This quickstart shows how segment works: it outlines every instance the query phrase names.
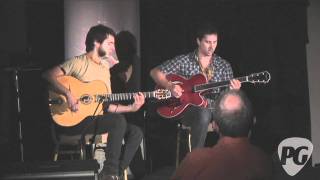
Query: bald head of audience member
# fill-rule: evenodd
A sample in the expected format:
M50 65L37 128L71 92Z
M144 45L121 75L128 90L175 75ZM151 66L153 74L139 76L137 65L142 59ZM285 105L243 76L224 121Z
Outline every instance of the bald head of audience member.
M217 100L215 105L216 113L216 124L218 127L219 132L222 136L235 137L247 137L249 133L253 123L252 107L250 102L246 95L240 90L229 90L222 93Z

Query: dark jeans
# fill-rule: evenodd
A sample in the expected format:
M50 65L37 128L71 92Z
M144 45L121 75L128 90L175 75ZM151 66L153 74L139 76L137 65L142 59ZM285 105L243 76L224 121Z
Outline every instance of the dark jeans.
M183 114L182 118L180 120L181 123L186 126L191 128L191 143L192 149L193 149L205 146L204 145L207 134L208 127L209 123L213 120L213 110L211 109L194 106L192 106L192 105L187 108Z
M113 174L117 174L129 166L130 162L132 159L140 144L143 137L143 134L140 128L132 124L128 124L124 116L120 114L114 113L105 113L107 114L97 116L96 120L97 124L96 134L100 134L108 132L108 137L106 149L106 159L104 168L108 173ZM85 118L80 124L72 127L58 127L58 131L61 133L73 135L77 134L88 133L93 133L95 129L95 124L92 120L92 116ZM122 142L123 138L125 142L123 149L123 153L121 157L121 152Z

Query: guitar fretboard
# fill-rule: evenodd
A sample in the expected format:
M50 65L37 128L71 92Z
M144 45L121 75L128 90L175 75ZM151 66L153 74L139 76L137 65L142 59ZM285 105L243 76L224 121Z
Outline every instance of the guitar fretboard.
M227 81L215 82L214 82L203 84L195 85L193 89L193 92L198 92L207 90L212 89L223 87L229 86L230 84L230 80ZM234 78L240 81L241 82L249 82L248 77L249 76L245 76L236 78Z
M98 100L96 101L103 100L104 102L108 102L121 101L132 100L135 93L115 93L113 94L107 94L101 95L97 95L96 99ZM147 98L155 98L156 96L155 97L155 92L153 91L151 92L142 92L146 99Z

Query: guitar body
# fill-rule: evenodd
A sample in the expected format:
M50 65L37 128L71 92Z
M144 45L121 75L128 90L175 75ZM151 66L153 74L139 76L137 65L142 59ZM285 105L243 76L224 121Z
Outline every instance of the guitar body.
M80 123L84 118L88 116L93 115L98 105L99 105L95 115L103 114L102 108L102 104L96 102L95 94L108 94L107 89L105 85L102 81L94 81L86 83L82 82L75 78L70 76L62 76L58 77L58 81L68 89L72 92L72 93L79 101L79 110L76 112L72 112L69 108L65 97L52 91L49 91L49 95L50 109L53 120L59 125L68 127L76 125Z
M186 79L180 75L168 74L167 79L176 84L178 84L182 87L184 91L180 98L175 98L170 96L170 98L166 101L160 103L157 110L160 116L167 118L171 118L175 117L179 115L190 105L205 107L207 106L207 101L202 97L201 93L211 89L222 87L226 87L230 85L230 80L228 80L217 82L208 82L205 76L201 74L194 75L190 79ZM258 83L267 84L271 79L271 75L267 70L262 72L256 73L249 74L251 75L236 78L234 78L238 80L242 83L250 83L254 84Z
M201 96L201 94L197 92L197 93L193 92L193 88L195 85L202 84L207 82L206 77L201 74L196 74L198 75L193 76L189 79L187 79L181 76L173 74L169 74L168 76L167 74L167 79L175 84L177 84L181 86L184 91L181 96L182 97L178 98L172 97L163 102L158 106L157 111L161 117L170 118L176 117L182 113L189 105L193 105L197 106L206 107L207 103L205 99Z

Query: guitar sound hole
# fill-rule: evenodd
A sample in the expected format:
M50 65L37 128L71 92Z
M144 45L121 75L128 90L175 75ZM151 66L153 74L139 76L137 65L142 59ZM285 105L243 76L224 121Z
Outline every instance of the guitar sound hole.
M87 95L83 95L82 97L81 95L80 101L84 104L90 104L91 103L93 98L91 96Z

